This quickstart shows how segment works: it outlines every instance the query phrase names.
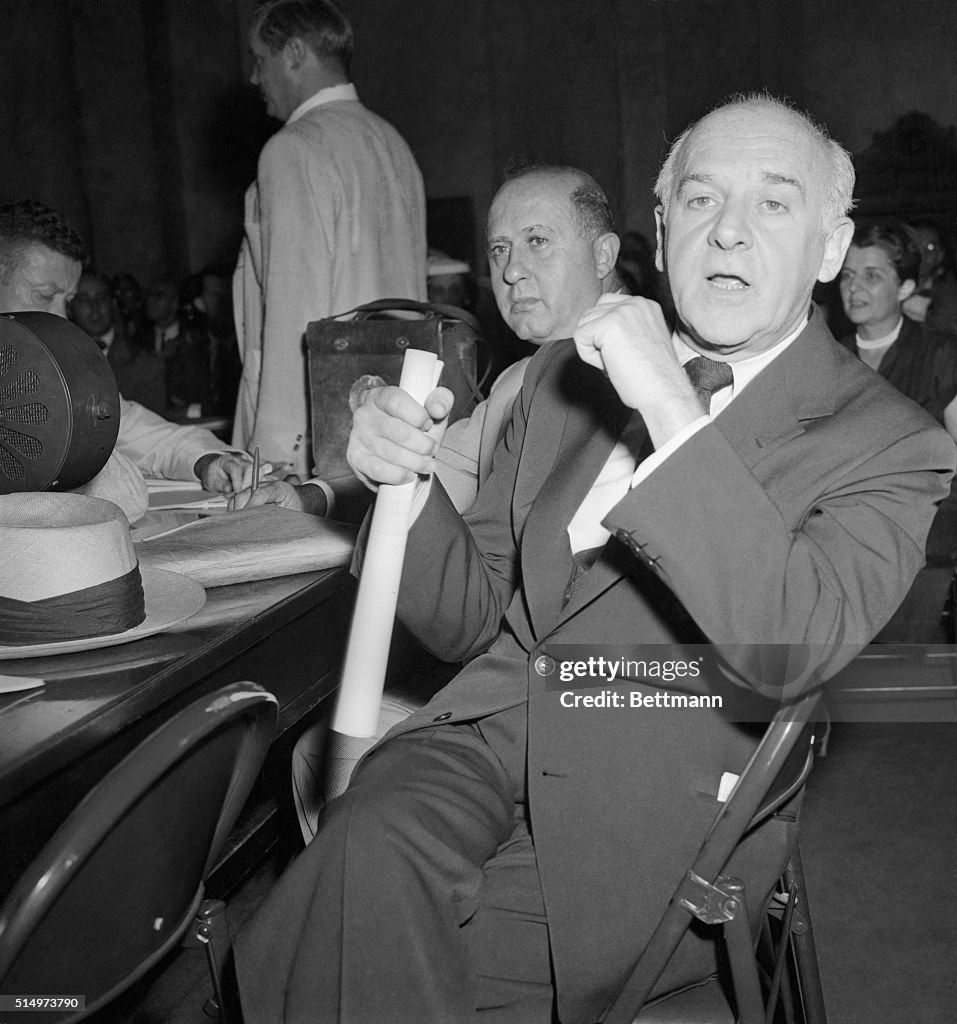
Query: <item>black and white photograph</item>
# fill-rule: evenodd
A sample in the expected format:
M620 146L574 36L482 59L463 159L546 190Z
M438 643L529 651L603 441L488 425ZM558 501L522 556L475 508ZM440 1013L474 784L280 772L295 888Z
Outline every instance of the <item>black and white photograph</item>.
M957 4L941 0L0 0L0 587L0 1024L954 1024L957 924L946 910L957 867Z

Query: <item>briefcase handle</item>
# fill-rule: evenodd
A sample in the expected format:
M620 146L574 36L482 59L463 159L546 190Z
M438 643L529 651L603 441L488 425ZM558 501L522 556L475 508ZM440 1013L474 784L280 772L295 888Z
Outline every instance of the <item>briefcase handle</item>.
M436 316L459 320L468 325L477 334L477 340L482 340L482 329L478 321L470 312L452 305L414 300L406 298L383 298L366 303L346 312L327 318L333 320L354 314L357 320L365 319L370 314L395 310L420 313L427 318Z

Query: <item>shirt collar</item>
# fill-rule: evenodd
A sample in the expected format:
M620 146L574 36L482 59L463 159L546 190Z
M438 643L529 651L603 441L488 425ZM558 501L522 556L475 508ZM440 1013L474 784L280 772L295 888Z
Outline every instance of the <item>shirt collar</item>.
M285 123L288 125L302 117L305 113L318 106L333 102L348 100L358 100L357 92L353 83L349 82L323 88L302 102L291 114Z
M881 338L873 339L862 339L858 333L855 337L857 346L862 349L876 349L884 346L888 346L897 340L901 331L903 324L903 316L902 316L891 332Z
M805 316L797 327L790 334L770 348L754 355L728 364L732 370L733 382L729 399L737 396L747 384L786 349L802 332L808 324L809 317ZM682 366L693 358L703 354L693 349L675 332L672 337L675 353Z

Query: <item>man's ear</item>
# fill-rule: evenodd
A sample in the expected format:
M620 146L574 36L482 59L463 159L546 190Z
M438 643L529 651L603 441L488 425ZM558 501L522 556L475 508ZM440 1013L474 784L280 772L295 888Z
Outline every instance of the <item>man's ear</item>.
M604 280L612 273L615 267L620 247L620 240L617 234L610 232L599 236L593 244L593 248L599 280Z
M662 205L657 205L654 212L656 223L656 249L655 264L658 271L663 273L665 270L665 234L664 211Z
M827 282L835 278L843 265L844 259L853 237L854 231L854 223L848 218L841 218L830 230L825 238L824 249L821 266L818 275L818 281Z
M297 37L291 37L286 43L283 49L284 56L288 66L292 70L299 70L306 61L309 51L303 40Z

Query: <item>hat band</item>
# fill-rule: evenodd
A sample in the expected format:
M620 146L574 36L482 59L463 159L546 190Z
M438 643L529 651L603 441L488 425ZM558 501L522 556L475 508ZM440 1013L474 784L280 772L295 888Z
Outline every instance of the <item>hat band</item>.
M32 602L28 602L0 596L0 643L13 646L23 646L40 643L92 638L120 633L139 625L145 618L145 600L139 568L136 564L129 573L99 585Z

